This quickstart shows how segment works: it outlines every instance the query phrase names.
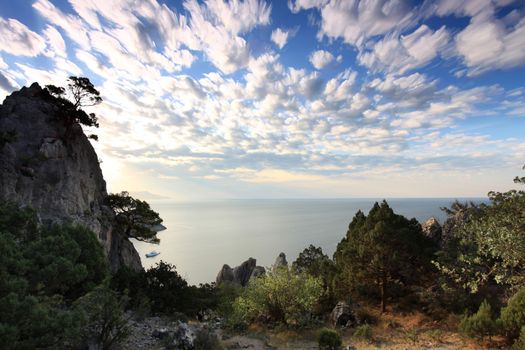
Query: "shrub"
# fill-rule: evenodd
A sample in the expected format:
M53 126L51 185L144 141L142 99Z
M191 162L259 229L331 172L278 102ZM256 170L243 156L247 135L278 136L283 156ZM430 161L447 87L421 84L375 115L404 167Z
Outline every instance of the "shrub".
M369 342L373 340L373 334L371 326L367 324L365 324L358 326L355 330L353 336L354 338L369 341Z
M460 332L472 338L481 339L486 336L490 336L494 334L496 328L496 324L492 317L492 310L490 305L485 299L481 304L477 312L470 316L466 315L465 314L461 320L459 327Z
M195 335L194 344L194 350L221 350L223 349L219 342L218 337L214 334L205 329L200 329L202 330L197 331Z
M249 323L258 319L264 319L292 326L302 326L312 321L312 309L323 294L322 284L319 278L314 277L303 274L297 274L292 272L287 268L281 268L252 280L243 292L241 296L236 299L234 303L232 317L239 323Z
M171 313L183 310L185 303L185 292L187 288L187 282L178 274L174 265L162 261L146 272L147 288L147 294L151 301L152 311L156 312Z
M113 345L126 338L129 334L128 320L124 316L124 309L126 302L126 298L119 297L117 293L105 285L101 285L75 302L74 309L76 315L79 321L82 332L81 337L84 342L94 342L97 347L104 350L112 348Z
M507 336L511 339L515 339L519 337L521 332L523 335L522 329L525 325L525 286L515 293L509 300L506 307L503 308L499 320Z
M519 337L513 344L512 349L515 350L521 350L525 349L525 327L524 325L521 329L521 331Z
M318 341L319 349L324 350L336 350L340 348L342 344L341 336L333 329L323 328L319 333L318 337Z

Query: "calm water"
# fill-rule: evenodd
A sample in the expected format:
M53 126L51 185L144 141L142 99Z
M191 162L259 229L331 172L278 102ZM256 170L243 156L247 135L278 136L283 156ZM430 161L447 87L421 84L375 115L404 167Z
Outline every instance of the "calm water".
M134 243L140 254L143 265L147 268L162 260L176 265L178 272L192 284L214 281L218 270L226 263L233 267L250 257L256 258L258 265L270 266L280 252L286 253L289 262L293 261L302 250L310 244L322 247L324 252L332 256L337 244L345 234L349 223L357 210L361 209L367 214L375 199L266 200L228 200L201 202L174 202L150 201L151 206L159 213L168 229L158 234L161 241L159 246L138 242ZM434 215L442 223L445 216L439 207L448 206L454 199L388 199L389 204L395 211L410 218L414 217L421 222ZM160 255L154 258L145 258L144 254L153 250L161 251Z

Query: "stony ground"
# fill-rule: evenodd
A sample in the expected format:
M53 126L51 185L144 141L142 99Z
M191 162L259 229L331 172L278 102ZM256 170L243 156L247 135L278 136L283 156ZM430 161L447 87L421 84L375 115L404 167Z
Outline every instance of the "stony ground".
M373 336L371 340L357 339L353 338L353 329L340 330L343 340L344 349L368 350L377 349L407 350L440 349L444 350L461 349L504 349L505 347L495 339L490 343L477 343L464 338L450 328L446 321L439 324L432 322L417 314L413 314L405 316L383 316L373 327ZM187 326L194 332L204 327L216 334L225 350L241 349L262 350L311 350L318 349L316 339L317 329L298 331L284 331L270 330L254 327L244 334L232 334L213 324L190 321ZM155 317L150 317L137 321L130 317L131 334L122 345L122 349L128 350L143 349L165 349L163 341L154 334L163 329L172 329L177 326L177 322L167 318Z

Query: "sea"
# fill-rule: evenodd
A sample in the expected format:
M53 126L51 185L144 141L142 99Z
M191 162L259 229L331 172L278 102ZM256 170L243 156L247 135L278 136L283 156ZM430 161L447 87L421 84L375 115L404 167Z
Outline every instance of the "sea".
M167 229L159 233L160 244L156 245L133 241L141 257L142 263L146 269L153 266L162 260L176 266L177 272L191 284L208 283L214 281L218 272L225 263L233 267L252 257L256 259L258 265L268 267L272 265L280 252L284 252L289 263L293 262L301 251L311 244L319 246L331 257L341 239L345 236L348 226L354 215L359 209L367 214L375 202L383 199L247 199L215 200L196 202L176 202L164 200L149 201L152 208L160 214ZM442 224L447 215L440 208L449 206L456 198L393 198L386 200L395 212L422 222L433 216ZM479 203L487 199L477 198L458 198L460 202L471 201ZM160 252L158 256L146 259L145 254L154 250Z

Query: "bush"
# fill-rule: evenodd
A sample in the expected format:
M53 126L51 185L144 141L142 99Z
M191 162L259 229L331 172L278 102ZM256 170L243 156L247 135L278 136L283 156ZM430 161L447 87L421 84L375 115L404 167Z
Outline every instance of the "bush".
M202 330L197 331L195 335L194 344L194 350L221 350L223 349L216 335L204 329L200 329Z
M128 320L124 316L124 310L126 302L126 298L119 297L117 293L105 285L101 285L75 302L74 308L75 314L82 330L81 336L82 342L94 342L97 347L104 350L112 348L113 345L126 338L129 334Z
M459 328L460 332L472 338L481 339L486 336L490 336L494 334L496 329L496 323L492 317L492 310L490 305L485 299L481 304L477 312L470 316L464 315L460 323Z
M373 340L373 334L371 326L367 324L365 324L358 326L355 330L353 336L354 338L369 341L369 342Z
M236 299L234 303L232 316L237 323L249 323L259 319L263 319L291 326L301 326L307 324L312 321L312 309L317 303L319 299L323 294L322 284L319 278L314 277L303 274L297 274L292 272L287 268L281 268L250 281L249 285L246 287L241 296Z
M342 344L341 336L333 329L324 328L319 332L318 341L319 349L324 350L336 350L340 348Z
M525 327L524 325L521 329L521 331L519 337L513 344L512 349L515 350L521 350L525 349Z
M501 324L506 334L509 339L515 339L519 337L521 332L523 335L522 329L525 325L525 287L523 287L510 298L507 304L507 306L502 309L499 321Z
M162 261L146 272L146 276L147 286L146 293L151 301L152 312L172 313L183 310L185 306L185 292L188 286L186 281L178 274L174 265Z

